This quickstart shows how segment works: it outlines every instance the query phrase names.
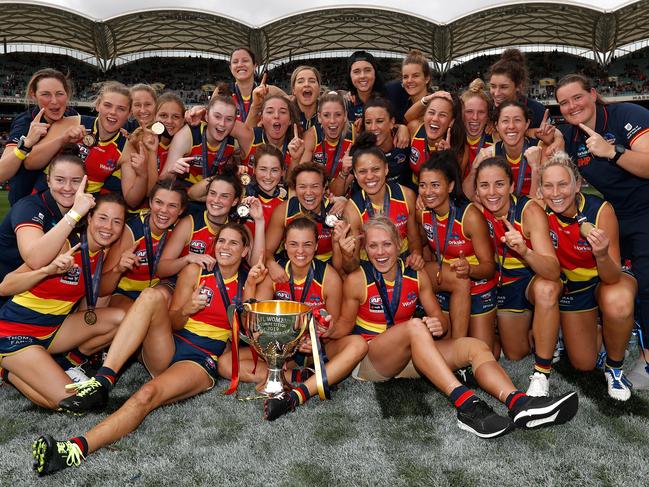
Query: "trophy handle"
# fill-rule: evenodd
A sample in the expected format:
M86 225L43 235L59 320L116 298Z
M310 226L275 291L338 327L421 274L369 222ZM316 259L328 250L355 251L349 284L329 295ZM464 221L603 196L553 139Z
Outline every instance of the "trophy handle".
M249 302L242 303L243 309L240 322L241 326L239 332L239 339L248 345L251 345L251 343L243 328L246 322L245 317L247 310L252 309ZM228 320L232 325L234 318L234 314L236 311L236 305L232 304L228 306L227 313Z

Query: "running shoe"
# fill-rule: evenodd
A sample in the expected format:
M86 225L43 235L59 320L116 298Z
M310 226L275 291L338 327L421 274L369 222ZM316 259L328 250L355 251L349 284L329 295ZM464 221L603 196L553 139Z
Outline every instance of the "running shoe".
M266 399L264 403L264 416L266 420L273 421L283 415L293 411L297 405L295 400L290 393L285 392L273 397Z
M539 397L549 397L549 380L547 376L539 372L535 372L529 377L530 383L526 392L526 396Z
M613 399L620 401L627 401L631 396L632 385L625 375L622 369L612 368L607 368L604 373L607 383L608 395Z
M65 372L70 378L74 383L78 383L88 381L89 379L81 365L77 366L68 368Z
M94 377L87 381L78 383L73 383L66 386L66 390L75 390L76 394L63 399L59 404L59 408L64 411L74 414L81 414L93 410L102 409L106 406L108 399L108 390Z
M479 398L475 397L468 400L473 402L462 410L457 409L457 422L460 429L470 432L481 438L489 439L501 436L513 430L515 426L511 419L496 414L491 407Z
M528 397L527 400L519 400L514 407L509 413L516 426L526 429L533 429L565 423L574 417L578 408L578 397L576 392L570 392L558 397Z
M56 441L49 435L43 435L33 442L32 447L32 453L35 460L33 467L39 476L47 475L72 466L77 467L81 464L83 457L81 450L77 444L70 441Z

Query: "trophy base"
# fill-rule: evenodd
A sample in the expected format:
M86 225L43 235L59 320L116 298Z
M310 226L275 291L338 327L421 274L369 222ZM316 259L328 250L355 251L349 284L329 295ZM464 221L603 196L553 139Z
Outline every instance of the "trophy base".
M255 388L256 393L255 395L241 398L237 394L237 399L243 401L265 399L279 395L284 392L288 392L292 389L289 383L284 378L283 370L281 369L269 369L267 379Z

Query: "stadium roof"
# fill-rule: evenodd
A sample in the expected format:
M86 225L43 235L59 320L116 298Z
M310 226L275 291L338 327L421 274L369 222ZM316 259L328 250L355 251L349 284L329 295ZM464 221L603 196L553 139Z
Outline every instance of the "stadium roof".
M410 0L406 1L360 0L353 3L336 1L312 0L297 5L286 2L256 0L208 2L204 0L154 0L90 2L84 0L24 1L20 2L0 0L0 6L6 19L0 37L6 51L50 48L51 52L63 51L107 69L115 64L146 55L168 55L193 53L216 57L226 57L235 45L250 45L264 65L316 54L348 52L360 48L386 54L401 55L413 47L422 50L440 71L445 71L454 62L482 53L494 52L508 46L557 49L592 58L605 66L613 56L649 45L649 0L631 1L604 0L547 2L505 2L493 0L468 0L452 2L436 0Z

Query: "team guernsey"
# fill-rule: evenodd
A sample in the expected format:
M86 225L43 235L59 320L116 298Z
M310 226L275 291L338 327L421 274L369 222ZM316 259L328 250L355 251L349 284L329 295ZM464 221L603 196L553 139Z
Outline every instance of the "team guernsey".
M316 252L316 258L324 262L331 260L333 250L332 237L333 229L325 224L326 215L333 205L325 198L318 213L310 211L304 209L296 196L292 196L288 201L286 206L285 223L285 227L292 221L299 217L305 215L313 218L316 222L318 230L318 240Z
M215 272L202 270L198 280L198 287L203 295L207 296L207 304L205 308L190 316L182 329L174 333L176 345L176 351L172 363L184 360L194 361L203 367L214 377L216 373L215 363L224 351L227 343L231 336L231 327L227 315L227 309L221 294ZM232 277L223 279L224 289L231 303L236 303L242 296L237 296L240 286L240 280L244 283L248 273L242 269Z
M311 265L312 278L305 295L305 285L308 277L294 281L292 290L289 281L282 283L273 283L274 295L274 299L280 300L295 301L302 302L313 309L325 307L323 287L327 268L327 264L317 259L313 259ZM286 257L281 257L276 260L285 270L286 274L290 276L290 262Z
M254 157L258 147L264 144L274 145L268 141L263 128L259 127L255 127L253 130L254 136L251 147L245 159L241 160L243 165L247 165L249 174L252 175L254 167ZM277 147L282 151L285 167L290 167L291 161L291 156L288 150L289 137L287 132L285 136L285 141L283 147Z
M71 312L76 304L85 294L85 284L82 269L82 262L81 251L74 253L75 266L65 274L49 276L27 291L17 294L0 309L0 356L21 350L27 346L38 345L48 346L60 326ZM90 266L93 275L103 249L95 253L90 253Z
M368 261L361 261L361 269L365 283L365 298L359 307L353 333L361 335L365 340L369 341L387 329L386 315L384 309L384 304L374 278L375 268ZM394 323L397 325L412 318L418 301L419 291L419 281L417 271L405 266L404 262L399 258L397 265L401 266L402 276L402 281L398 306L394 315ZM395 286L394 282L385 280L387 299L392 301Z
M210 176L219 172L221 167L225 164L232 155L235 148L235 139L230 136L221 141L219 145L215 147L211 145L207 141L203 142L203 138L206 137L205 131L208 126L204 121L198 126L194 126L190 127L192 139L191 148L187 157L194 157L189 163L189 171L185 173L180 181L187 187L188 187L202 180L205 174Z
M470 138L467 134L466 145L468 156L468 160L465 169L464 174L464 178L468 177L474 162L481 149L492 146L494 143L492 135L484 134L483 135L475 139Z
M342 168L342 160L346 152L354 142L355 138L355 133L353 125L346 132L343 139L334 144L325 139L323 128L318 124L311 128L315 135L315 145L313 153L313 162L324 166L325 173L329 181L333 180L339 173Z
M424 124L421 124L412 138L410 144L410 156L409 160L410 166L413 176L413 182L418 182L418 176L422 166L428 159L432 153L436 151L436 147L431 147L429 146Z
M393 183L387 183L385 184L388 207L385 216L389 218L395 225L402 240L402 245L400 251L401 255L408 250L407 227L407 223L410 212L404 193L404 189L401 185ZM381 213L382 209L368 202L368 198L363 190L358 190L352 196L351 201L358 212L361 222L364 223L372 216L366 205L371 204L373 208L372 211L376 214ZM383 209L385 211L385 204Z
M213 255L216 236L216 231L213 231L208 222L207 210L203 210L189 214L192 222L192 232L189 243L185 245L180 255L181 257L191 253Z
M577 220L582 217L586 217L587 221L597 226L602 209L607 203L597 196L578 193L577 199L579 203L577 217L569 218L557 214L546 208L551 238L561 267L564 290L560 303L560 308L566 311L578 304L583 304L584 298L578 295L583 291L593 292L599 282L597 264L589 242L580 233L580 225ZM597 306L593 299L587 300L591 303L587 309L593 309ZM583 306L579 307L583 310Z
M134 245L137 244L134 253L138 259L139 265L135 266L123 274L117 286L116 293L124 295L135 300L144 289L155 286L160 280L156 271L152 277L150 273L150 259L148 254L145 233L145 225L144 220L149 215L142 215L138 214L130 218L126 223L126 227L125 231L129 231L133 238ZM155 235L150 231L153 255L161 255L158 251L163 235ZM166 239L169 239L171 235L171 229L167 233Z
M496 259L498 263L499 272L502 272L502 285L504 286L521 279L530 277L534 274L524 259L516 252L512 249L507 247L502 243L501 238L504 237L507 230L504 223L495 217L492 213L485 209L482 210L487 222L490 234L495 243L496 251ZM512 206L508 216L514 228L521 233L528 248L532 248L531 241L526 237L523 230L522 217L525 208L530 204L536 204L527 197L523 196L518 198L512 195Z
M520 187L520 195L530 195L531 186L532 170L530 166L524 159L525 150L529 147L538 145L539 141L536 139L528 139L526 138L520 155L516 157L511 157L506 153L502 140L494 144L494 154L497 156L501 156L506 158L511 167L516 190ZM518 183L520 171L524 165L525 170L521 184Z
M247 118L250 108L252 101L252 96L247 96L242 95L239 89L237 84L233 82L234 83L230 83L230 91L232 94L231 96L237 107L236 118L238 121L245 122ZM253 90L258 86L255 82L253 85Z
M278 185L275 189L272 194L268 194L261 189L255 180L245 187L245 196L254 196L260 201L262 208L265 224L265 228L267 229L273 212L280 204L286 200L286 190ZM245 224L250 230L252 235L254 235L255 224L253 220L247 219Z
M619 220L631 219L649 211L649 179L634 175L603 157L596 157L589 152L586 146L588 135L577 126L560 126L565 139L566 151L577 163L580 173L590 184L596 188L613 207ZM622 145L628 150L637 139L649 131L649 112L644 108L628 102L603 106L597 105L595 131L610 143Z
M449 237L446 243L449 213L439 216L432 210L426 210L422 212L422 224L429 244L434 254L438 252L435 236L433 218L435 218L437 229L437 239L441 248L439 252L443 262L449 264L457 260L461 251L470 265L479 265L471 239L464 232L464 219L467 212L474 205L464 200L454 207L454 218ZM478 295L486 292L493 288L497 282L496 277L489 279L471 280L471 295Z
M97 193L101 191L122 192L121 183L121 172L118 165L121 156L128 139L119 131L109 140L103 141L99 139L98 130L98 118L82 115L81 118L81 124L95 137L95 143L91 148L81 143L78 144L81 158L84 162L86 169L88 180L86 191L90 193Z

